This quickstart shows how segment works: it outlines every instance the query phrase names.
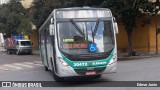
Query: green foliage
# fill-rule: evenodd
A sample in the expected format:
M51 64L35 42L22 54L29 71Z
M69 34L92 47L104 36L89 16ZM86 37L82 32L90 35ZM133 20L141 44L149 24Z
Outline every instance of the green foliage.
M20 23L17 29L16 28L16 33L18 33L24 35L25 34L26 35L30 35L31 33L31 29L32 29L30 20L27 18L21 18L20 21Z
M30 18L34 24L35 24L37 28L41 28L40 27L44 22L52 11L53 9L61 6L61 2L59 0L55 1L57 0L34 0L32 3L31 10L30 11L31 13Z
M132 55L133 50L132 49L132 33L134 29L136 26L136 21L138 17L143 16L147 13L151 13L151 14L155 12L155 4L157 3L152 3L147 0L105 0L102 5L104 6L102 7L106 7L111 9L116 18L117 19L118 19L122 22L125 27L125 29L127 33L128 37L128 47L129 55Z
M0 32L6 33L9 37L12 34L22 34L22 32L25 32L31 30L31 25L29 19L27 20L26 16L25 15L25 10L21 3L16 0L11 0L11 2L7 4L4 4L0 6Z
M30 9L32 10L30 10L31 14L30 17L32 21L36 26L38 28L42 27L41 26L47 18L52 11L56 8L60 8L71 7L77 7L88 6L101 7L101 3L102 4L104 0L34 0Z

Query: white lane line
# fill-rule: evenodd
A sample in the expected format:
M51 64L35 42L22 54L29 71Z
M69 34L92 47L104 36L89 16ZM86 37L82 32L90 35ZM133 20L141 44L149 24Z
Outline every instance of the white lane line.
M9 69L7 68L2 67L4 66L0 66L0 70L9 71Z
M32 62L42 64L42 62L40 61L34 61Z
M26 64L29 65L27 64L32 65L33 65L36 66L34 65L39 66L44 66L42 64L38 64L29 62L24 62L25 66Z
M33 68L33 66L24 64L22 63L15 63L12 65L20 66L24 67Z
M5 67L9 67L9 69L23 69L20 67L18 67L11 64L7 64L3 65Z

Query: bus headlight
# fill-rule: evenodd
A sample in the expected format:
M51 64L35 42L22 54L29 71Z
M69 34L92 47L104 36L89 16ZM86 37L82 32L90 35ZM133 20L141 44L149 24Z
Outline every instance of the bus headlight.
M62 65L67 66L69 66L67 62L66 62L60 57L58 57L58 58Z
M115 56L110 60L109 65L113 64L115 61L116 63L117 57Z

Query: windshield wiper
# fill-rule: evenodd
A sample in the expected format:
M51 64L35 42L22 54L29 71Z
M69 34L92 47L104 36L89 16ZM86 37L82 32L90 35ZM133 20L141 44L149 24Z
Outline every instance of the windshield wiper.
M79 33L83 36L85 36L81 29L79 27L75 22L75 21L72 20L74 19L70 19L70 21L75 27Z
M93 31L94 37L96 35L99 23L100 19L97 19L96 25Z

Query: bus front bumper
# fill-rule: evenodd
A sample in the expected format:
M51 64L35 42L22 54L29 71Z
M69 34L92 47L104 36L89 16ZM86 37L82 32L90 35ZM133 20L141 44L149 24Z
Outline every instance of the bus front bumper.
M87 69L88 68L78 69L73 69L73 68L69 66L70 67L60 67L61 71L60 69L58 75L60 77L65 77L80 76L88 76L86 75ZM104 74L111 73L115 73L117 70L117 61L109 65L106 66L108 67L105 67L101 68L103 67L96 68L95 67L93 71L97 72L96 73L95 75Z

